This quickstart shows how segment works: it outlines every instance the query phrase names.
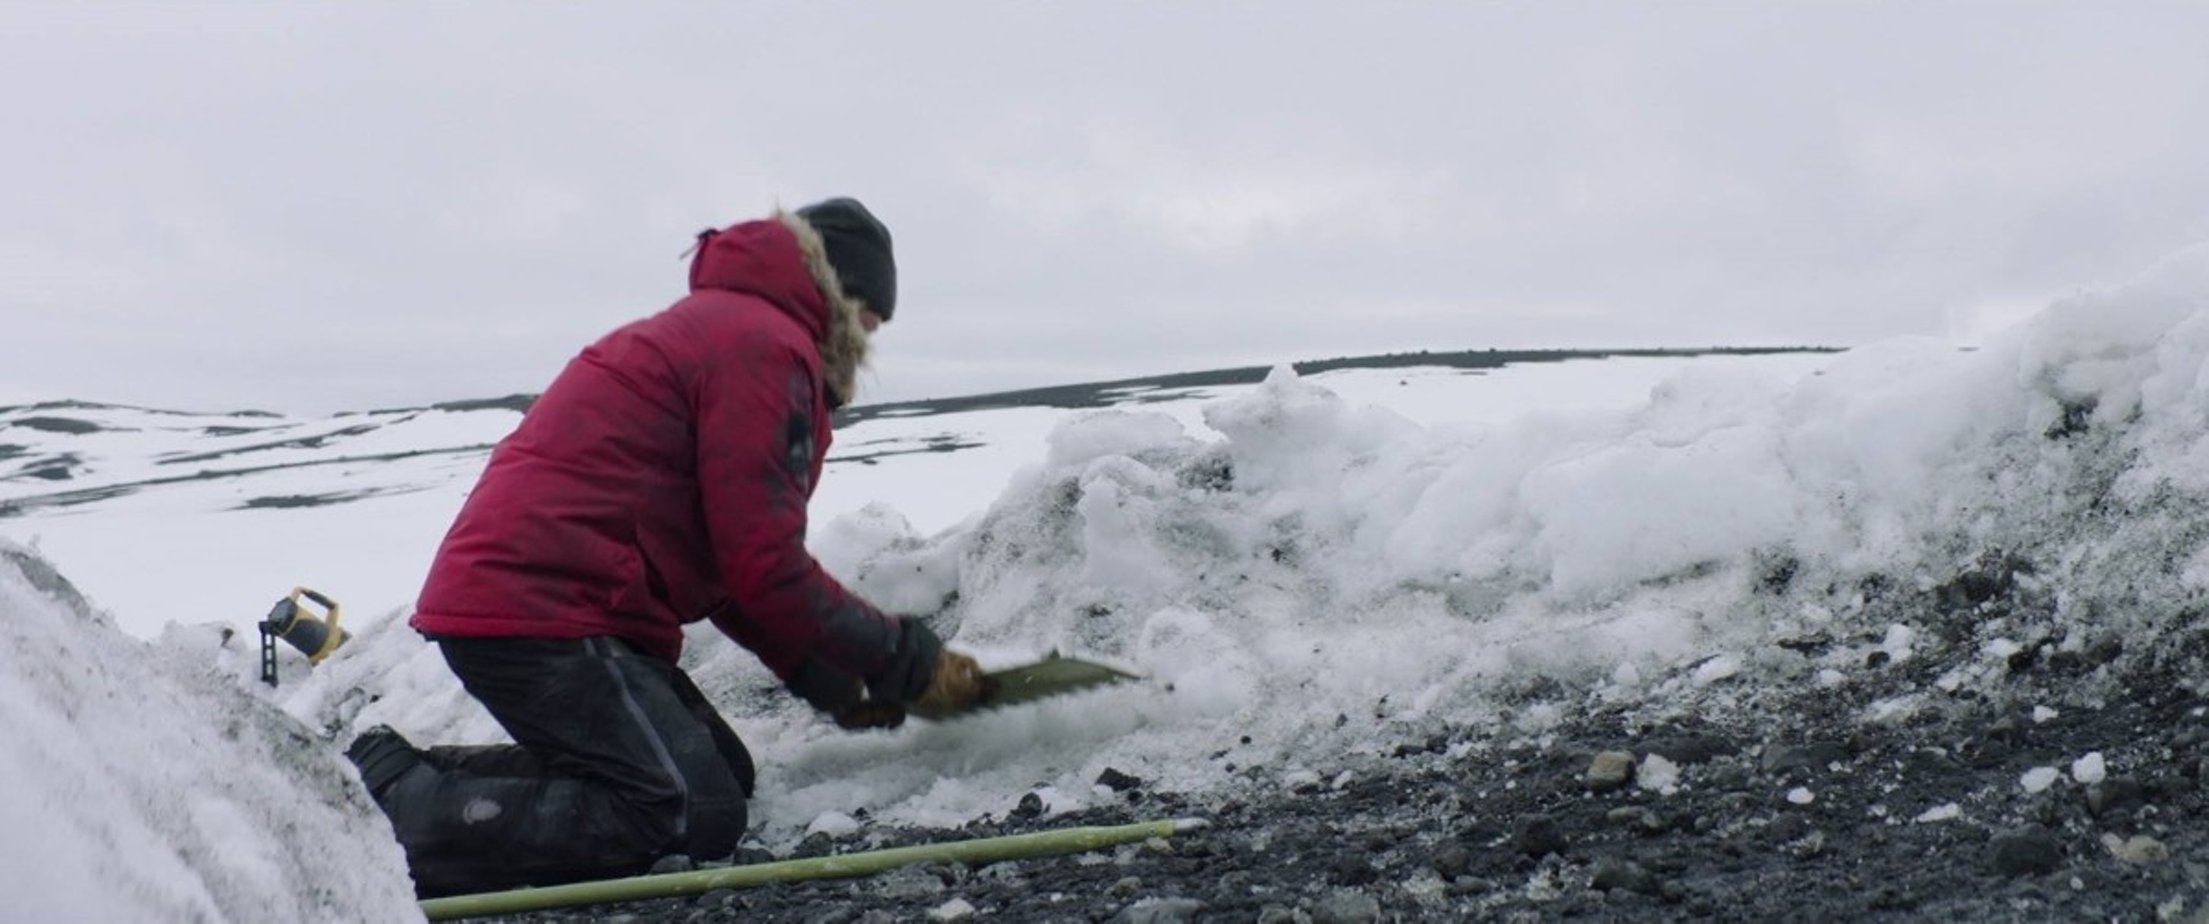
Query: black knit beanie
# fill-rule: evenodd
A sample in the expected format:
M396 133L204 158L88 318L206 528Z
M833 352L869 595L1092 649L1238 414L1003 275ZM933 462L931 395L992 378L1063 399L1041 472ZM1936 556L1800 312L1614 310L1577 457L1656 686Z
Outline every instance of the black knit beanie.
M892 317L896 301L896 276L891 237L887 229L864 205L852 198L837 197L800 208L796 214L807 221L821 236L829 260L846 295L859 299L886 322Z

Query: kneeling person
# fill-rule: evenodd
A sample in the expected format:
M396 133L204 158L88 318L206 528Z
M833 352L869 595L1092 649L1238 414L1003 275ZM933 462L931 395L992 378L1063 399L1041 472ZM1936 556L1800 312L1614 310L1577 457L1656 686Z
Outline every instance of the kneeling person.
M515 739L511 746L417 748L386 727L366 732L347 750L406 850L419 891L443 895L638 874L670 853L711 860L731 855L744 829L756 770L745 746L677 665L686 624L706 619L762 660L793 691L850 728L896 726L909 706L951 710L980 696L980 671L971 657L949 650L919 621L883 613L830 578L805 548L806 506L830 445L830 413L851 400L872 332L895 312L895 270L888 230L858 201L836 199L700 235L689 273L690 294L663 311L615 330L575 357L498 446L437 553L410 625L433 640L462 684Z

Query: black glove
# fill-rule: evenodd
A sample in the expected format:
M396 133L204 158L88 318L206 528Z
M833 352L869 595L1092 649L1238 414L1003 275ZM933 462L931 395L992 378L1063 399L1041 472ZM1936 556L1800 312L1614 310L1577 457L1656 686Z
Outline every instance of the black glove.
M882 670L868 679L866 685L871 699L878 702L904 704L919 698L927 691L942 650L942 642L927 626L914 617L900 617L902 632L896 649Z
M882 670L864 682L817 659L806 662L788 683L788 688L817 709L830 715L840 727L853 730L876 728L892 729L901 726L906 717L905 705L928 692L943 646L932 631L914 618L900 618L901 630L898 644Z

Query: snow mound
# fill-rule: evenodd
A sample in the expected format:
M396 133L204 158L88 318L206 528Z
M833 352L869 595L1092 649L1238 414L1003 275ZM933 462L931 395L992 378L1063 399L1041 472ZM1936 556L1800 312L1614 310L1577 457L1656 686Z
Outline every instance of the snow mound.
M1261 387L1208 405L1205 436L1162 414L1107 410L1070 417L987 511L925 539L884 506L824 525L816 551L868 598L917 615L993 667L1059 649L1131 667L1148 681L949 723L916 722L895 733L847 735L814 719L736 646L695 627L685 664L753 746L764 771L754 814L769 842L792 841L825 812L943 826L1011 808L1032 791L1054 812L1119 796L1096 782L1107 768L1181 791L1294 785L1315 767L1430 740L1448 727L1483 726L1539 735L1585 697L1725 721L1769 700L1855 684L1879 694L1865 721L1906 721L1950 696L1997 689L2018 664L2058 664L2066 697L2106 696L2142 672L2197 685L2205 675L2209 543L2209 249L2193 250L2130 285L2062 301L1980 350L1906 339L1852 350L1796 383L1738 370L1690 370L1659 385L1638 408L1527 416L1504 424L1423 426L1383 408L1355 405L1284 368ZM409 632L373 632L331 666L331 691L294 712L326 725L355 718L333 703L374 701L359 715L438 740L497 737Z
M29 549L0 541L0 616L9 628L0 667L0 788L0 879L14 919L54 921L402 920L420 917L402 855L383 820L338 752L225 675L173 656L177 649L131 639L90 608L68 582Z

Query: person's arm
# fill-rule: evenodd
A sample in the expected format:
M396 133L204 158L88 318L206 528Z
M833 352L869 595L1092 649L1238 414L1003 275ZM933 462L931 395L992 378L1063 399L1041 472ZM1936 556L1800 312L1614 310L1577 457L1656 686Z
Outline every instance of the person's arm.
M862 680L869 700L897 707L926 693L942 646L925 626L882 613L829 576L805 548L810 474L814 466L817 375L809 356L771 337L754 337L723 351L697 378L693 393L701 497L719 570L732 603L712 617L718 628L754 653L790 687L814 705L832 712L856 702Z

